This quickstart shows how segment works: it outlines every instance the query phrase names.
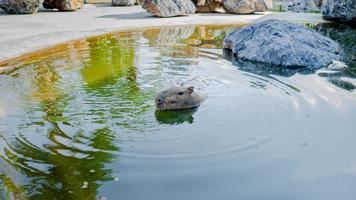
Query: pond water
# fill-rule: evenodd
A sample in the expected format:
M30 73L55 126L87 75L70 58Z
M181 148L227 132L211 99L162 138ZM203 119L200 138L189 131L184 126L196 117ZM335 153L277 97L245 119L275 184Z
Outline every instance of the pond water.
M222 39L239 25L222 26L197 26L169 27L114 33L67 43L2 62L0 68L0 199L73 199L77 200L112 199L264 199L279 200L306 199L354 199L356 195L356 65L355 29L347 26L316 25L315 29L339 42L345 48L346 62L350 68L337 70L323 69L317 71L291 70L238 61L222 50ZM205 97L205 101L198 109L167 112L155 112L154 97L161 90L181 83L195 86L196 91Z

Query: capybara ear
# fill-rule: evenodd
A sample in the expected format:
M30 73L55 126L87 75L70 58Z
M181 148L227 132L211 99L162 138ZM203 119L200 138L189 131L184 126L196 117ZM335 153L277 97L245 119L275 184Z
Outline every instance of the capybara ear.
M190 94L194 92L194 86L190 86L187 88L189 93Z

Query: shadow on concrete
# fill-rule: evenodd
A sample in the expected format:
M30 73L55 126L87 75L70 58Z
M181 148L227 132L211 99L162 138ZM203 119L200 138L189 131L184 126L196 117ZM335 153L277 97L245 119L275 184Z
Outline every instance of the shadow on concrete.
M228 13L230 12L224 13L214 12L212 13L195 13L196 15L205 16L217 17L228 16L237 16L242 15L240 16L247 15L264 15L266 14L262 12L258 12L249 14L242 14Z
M152 18L152 16L146 12L144 11L140 11L142 12L129 13L125 14L121 14L105 15L99 16L96 18L113 18L123 20L132 20L139 19Z

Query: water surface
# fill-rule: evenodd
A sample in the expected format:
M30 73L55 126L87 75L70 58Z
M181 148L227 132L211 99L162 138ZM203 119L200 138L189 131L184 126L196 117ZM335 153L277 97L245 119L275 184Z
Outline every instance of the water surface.
M317 71L283 69L259 64L238 61L222 50L222 39L239 25L224 26L198 26L170 27L114 33L67 43L0 63L0 197L6 199L104 199L213 199L269 199L273 200L298 199L353 199L356 195L356 103L355 28L318 25L315 29L341 43L345 50L347 69L334 70L324 69ZM181 83L195 86L196 91L205 97L205 102L197 109L178 112L155 112L154 97L161 90Z

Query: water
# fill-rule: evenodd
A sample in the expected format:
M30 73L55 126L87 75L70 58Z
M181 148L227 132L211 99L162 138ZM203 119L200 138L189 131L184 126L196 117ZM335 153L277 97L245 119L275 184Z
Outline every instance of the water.
M222 41L225 35L239 26L228 26L166 27L109 34L67 43L0 63L0 196L4 199L76 199L184 199L325 199L354 199L356 192L356 103L355 28L319 25L314 28L340 42L346 50L348 69L335 70L323 69L317 71L289 70L232 60L228 52L222 52ZM198 109L175 112L155 112L154 97L160 90L182 83L193 86L206 100Z

